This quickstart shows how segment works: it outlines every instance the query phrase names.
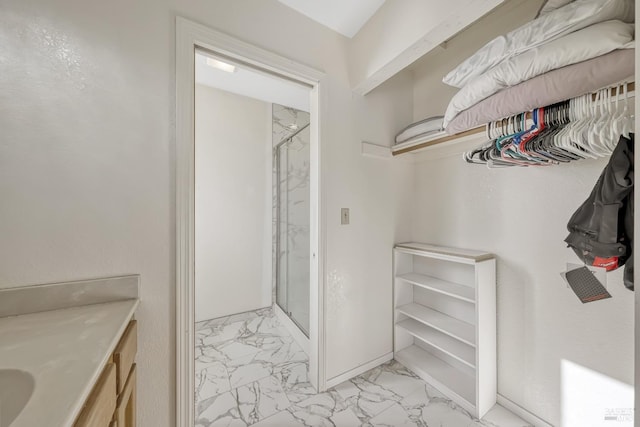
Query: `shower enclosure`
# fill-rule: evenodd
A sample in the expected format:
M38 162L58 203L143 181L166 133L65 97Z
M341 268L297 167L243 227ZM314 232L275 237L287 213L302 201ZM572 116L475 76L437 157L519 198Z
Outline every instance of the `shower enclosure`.
M280 106L280 113L295 117L296 122L283 126L281 121L277 121L277 111L274 105L274 139L276 135L276 123L282 126L281 136L285 137L274 146L275 198L275 245L276 257L275 280L276 302L305 335L309 337L310 277L310 132L307 113Z

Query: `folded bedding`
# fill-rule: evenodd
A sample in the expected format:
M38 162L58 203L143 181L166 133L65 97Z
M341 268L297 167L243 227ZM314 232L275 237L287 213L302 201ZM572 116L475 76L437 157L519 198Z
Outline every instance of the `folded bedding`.
M436 117L431 117L409 125L398 134L395 139L396 144L402 143L432 134L444 131L443 122L443 116L438 116Z
M578 0L554 10L532 21L505 35L498 37L487 44L445 76L442 82L455 87L463 87L472 79L481 75L505 60L559 38L597 23L612 20L618 20L629 23L634 22L635 14L634 0Z
M615 20L596 24L567 35L508 59L481 75L473 79L454 96L448 106L444 119L445 127L461 112L471 107L486 98L502 90L550 71L597 57L623 47L634 40L634 25Z
M547 0L541 7L538 13L537 17L545 15L553 11L570 3L575 0Z
M592 59L551 71L499 92L482 101L458 115L446 127L447 134L454 134L526 111L530 111L541 106L549 105L595 91L601 88L613 85L626 79L632 80L635 70L635 49L620 49Z

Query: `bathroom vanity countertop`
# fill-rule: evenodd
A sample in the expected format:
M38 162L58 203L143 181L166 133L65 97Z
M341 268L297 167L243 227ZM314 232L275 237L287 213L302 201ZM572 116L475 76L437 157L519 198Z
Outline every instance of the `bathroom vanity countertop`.
M0 369L15 369L25 371L33 376L35 385L32 395L27 404L10 426L15 427L47 426L52 427L71 427L87 399L139 304L138 298L122 301L76 307L0 318Z

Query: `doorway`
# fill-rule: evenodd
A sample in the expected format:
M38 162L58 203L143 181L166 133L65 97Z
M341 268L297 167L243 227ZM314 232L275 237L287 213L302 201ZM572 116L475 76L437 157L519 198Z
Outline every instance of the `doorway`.
M214 327L215 319L260 318L259 324L289 320L306 342L306 373L311 387L321 391L325 388L322 316L323 312L322 273L323 247L320 237L323 220L320 184L320 87L321 73L182 18L177 18L176 71L177 93L176 143L177 147L177 284L176 289L177 361L177 426L194 426L195 403L197 340L198 335L196 320L203 321L206 316ZM198 274L199 245L203 239L197 228L203 221L197 196L199 190L196 133L196 95L198 54L204 54L202 60L208 66L231 75L242 70L282 83L304 87L308 94L307 109L296 109L286 102L261 99L271 107L264 117L271 125L270 145L258 150L264 161L262 189L246 199L254 202L253 206L232 207L221 199L213 203L211 227L227 234L226 245L218 245L209 261L214 272L227 268L227 273L212 281L223 287L216 291L216 285L211 290L214 295L200 298L197 288L198 281L205 273ZM279 109L306 113L307 124L292 124L288 133L277 140L274 133L275 114ZM233 171L233 162L222 152L239 148L228 142L242 127L242 120L220 120L233 125L226 138L215 138L229 143L219 152L219 159L227 159L208 171ZM241 194L230 176L212 174L208 180L215 183L219 190L237 196ZM261 235L263 239L244 246L243 256L229 256L232 247L242 246L243 241L228 238L246 232L251 236ZM216 93L216 97L262 98L264 94L237 93L252 86L244 83L225 93ZM240 270L253 270L253 280L245 281L243 286L223 288L234 283L233 264ZM257 216L245 216L260 205L256 200L263 202L262 229ZM214 312L200 317L197 307L211 308ZM223 301L235 293L240 304L233 308L230 300ZM223 116L224 109L209 115L212 121ZM213 233L212 243L222 243L223 239ZM269 87L264 84L256 84L258 91ZM244 159L237 152L236 159ZM251 282L255 288L246 288Z

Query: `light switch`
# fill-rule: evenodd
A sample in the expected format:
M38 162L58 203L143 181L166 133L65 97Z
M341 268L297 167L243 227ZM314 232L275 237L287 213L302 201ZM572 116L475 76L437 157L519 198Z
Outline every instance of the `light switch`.
M341 224L344 225L348 225L350 222L350 215L349 208L342 208L341 211Z

